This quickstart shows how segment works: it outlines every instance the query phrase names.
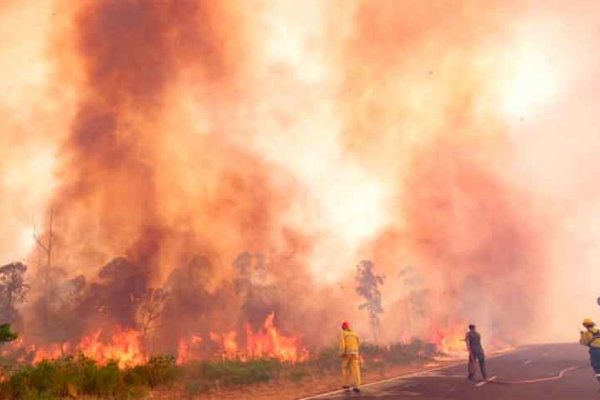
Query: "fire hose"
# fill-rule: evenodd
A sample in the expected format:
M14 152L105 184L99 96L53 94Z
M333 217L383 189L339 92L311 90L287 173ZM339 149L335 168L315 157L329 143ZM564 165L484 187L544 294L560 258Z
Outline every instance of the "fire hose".
M550 381L553 381L561 379L568 373L577 370L587 367L586 363L581 365L573 366L566 368L562 370L556 375L550 377L534 379L526 380L513 380L509 381L493 380L487 380L481 381L491 384L511 385L522 384L531 384Z

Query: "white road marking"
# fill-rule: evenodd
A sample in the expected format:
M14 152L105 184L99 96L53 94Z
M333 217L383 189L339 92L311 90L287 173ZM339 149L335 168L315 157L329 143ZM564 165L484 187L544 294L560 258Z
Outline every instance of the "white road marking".
M531 363L532 361L533 360L528 360L524 362L524 365L527 365Z
M498 376L494 376L488 379L478 383L474 386L479 387L480 387L491 381L495 380L497 377Z
M458 366L467 365L468 362L463 361L458 363L453 364L428 370L420 371L390 378L361 385L361 388L379 384L411 378L421 376L428 374L432 372L444 370L456 367ZM345 391L342 389L332 391L311 396L309 396L297 399L298 400L308 400L317 399L336 394L344 393ZM520 351L516 349L513 349L506 351L487 357L487 359L491 359L505 356L512 353Z

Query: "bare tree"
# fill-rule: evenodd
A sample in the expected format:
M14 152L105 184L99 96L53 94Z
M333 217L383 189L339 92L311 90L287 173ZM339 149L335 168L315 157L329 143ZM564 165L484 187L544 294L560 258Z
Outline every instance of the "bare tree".
M42 316L44 330L48 328L48 318L49 310L48 312L50 298L51 284L52 255L54 244L54 234L53 229L54 215L54 211L50 210L47 236L47 240L44 242L38 232L34 222L33 227L33 235L36 243L44 254L46 259L43 268L43 285L44 289Z
M357 285L356 290L357 293L367 301L359 305L359 309L367 309L375 341L378 341L379 323L379 315L384 311L381 302L381 293L378 287L383 284L386 276L380 275L376 275L374 271L374 263L368 260L364 260L357 266L356 281Z
M152 327L152 326L158 319L162 313L165 307L165 305L169 297L169 293L161 288L148 288L146 291L138 309L138 319L141 331L143 336L146 336L148 332Z

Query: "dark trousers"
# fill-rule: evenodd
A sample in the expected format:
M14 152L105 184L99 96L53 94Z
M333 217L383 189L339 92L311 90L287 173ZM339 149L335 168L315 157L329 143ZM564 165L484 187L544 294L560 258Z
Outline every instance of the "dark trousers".
M596 377L599 382L600 382L600 348L589 347L591 348L589 348L590 359L591 365L594 371Z
M468 378L473 379L475 375L476 371L476 364L479 363L479 366L482 377L486 380L487 376L485 365L485 357L483 349L472 349L469 351L468 374Z

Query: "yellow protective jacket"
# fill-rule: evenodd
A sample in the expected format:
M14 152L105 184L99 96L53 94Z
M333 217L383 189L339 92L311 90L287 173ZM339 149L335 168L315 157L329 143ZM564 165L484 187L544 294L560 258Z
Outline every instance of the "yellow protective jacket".
M342 330L339 343L339 355L352 354L359 354L359 340L358 336L354 331L348 330Z
M600 348L600 330L594 327L593 328L589 328L585 331L581 332L580 343L585 346L596 348Z

